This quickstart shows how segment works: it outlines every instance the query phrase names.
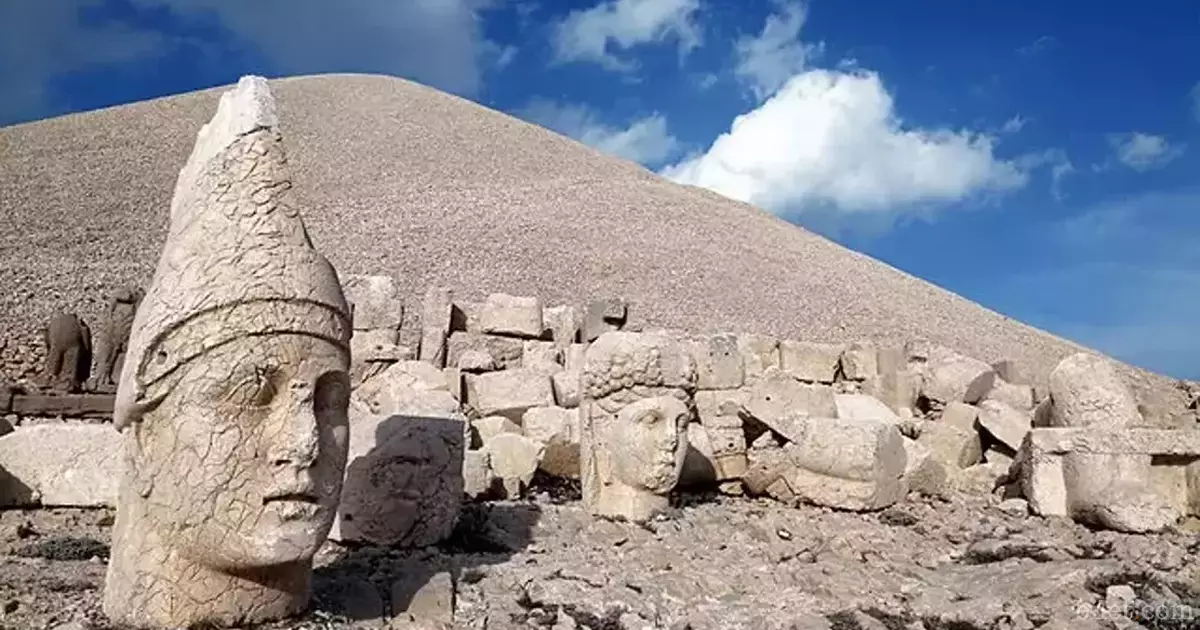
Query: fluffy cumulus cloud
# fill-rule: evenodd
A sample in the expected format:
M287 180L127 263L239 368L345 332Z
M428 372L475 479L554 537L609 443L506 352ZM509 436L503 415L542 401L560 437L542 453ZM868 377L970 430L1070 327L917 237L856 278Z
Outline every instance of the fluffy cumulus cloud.
M896 115L892 99L877 74L863 70L851 72L812 70L796 75L760 107L735 119L728 131L719 136L705 152L663 169L661 174L680 183L693 184L777 212L803 211L808 206L830 206L849 211L881 211L915 204L959 201L979 192L1011 190L1025 185L1028 175L1018 164L996 158L991 137L966 131L907 129Z
M174 27L198 26L205 34L204 38L147 26L144 21L113 17L103 0L55 0L51 2L0 2L0 79L5 87L5 97L0 100L0 123L55 113L46 96L47 86L58 77L94 67L153 61L181 44L203 53L206 47L223 46L257 53L269 66L255 71L271 74L305 74L342 71L377 72L407 77L455 93L474 97L481 89L483 73L489 65L511 60L515 50L496 45L481 36L481 14L494 0L358 0L352 11L337 3L320 0L256 0L252 2L228 2L224 0L128 0L129 6L148 15L167 16ZM220 41L204 39L213 35L214 22Z
M769 16L759 34L741 36L735 43L736 66L735 75L749 86L759 100L765 99L776 91L791 77L805 68L809 59L822 51L823 46L819 44L809 44L799 41L798 36L806 18L806 7L799 3L786 3L781 5L782 13Z
M557 62L587 61L597 63L609 69L623 71L635 69L638 65L633 61L618 55L609 48L625 51L639 45L676 40L681 54L685 54L699 45L701 40L700 29L696 22L696 14L700 7L699 0L609 0L587 9L573 11L554 25L553 42Z
M1124 134L1114 134L1109 136L1109 141L1117 159L1126 166L1137 171L1145 171L1161 167L1179 157L1184 150L1180 147L1174 147L1162 136L1147 134L1135 132Z
M668 131L666 118L656 113L637 120L627 127L617 127L603 123L594 111L582 105L565 105L538 98L517 113L525 119L578 140L594 148L619 157L648 165L660 164L678 151L679 143Z

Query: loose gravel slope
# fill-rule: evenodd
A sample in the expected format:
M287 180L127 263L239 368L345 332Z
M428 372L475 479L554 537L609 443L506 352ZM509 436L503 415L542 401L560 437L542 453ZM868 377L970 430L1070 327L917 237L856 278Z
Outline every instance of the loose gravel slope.
M581 302L592 297L622 296L632 301L638 322L701 331L755 331L802 339L851 340L866 337L893 341L921 335L985 360L1015 358L1042 375L1076 345L1020 323L754 208L699 189L673 184L632 163L609 157L564 137L462 99L403 80L368 75L325 75L272 81L311 236L342 273L393 273L415 302L430 284L446 285L470 300L492 291L539 295L551 302ZM202 124L212 116L220 90L213 89L0 129L0 275L0 330L24 343L36 343L34 332L53 308L73 308L95 325L106 294L119 283L148 281L159 253L175 179ZM1167 380L1138 372L1143 385Z

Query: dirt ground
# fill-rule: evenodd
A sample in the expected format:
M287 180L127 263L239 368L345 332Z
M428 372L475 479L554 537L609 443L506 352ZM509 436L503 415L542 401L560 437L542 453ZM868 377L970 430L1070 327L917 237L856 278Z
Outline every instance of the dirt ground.
M1162 535L1132 535L1092 531L1065 520L1027 516L1022 501L1001 502L999 497L956 497L951 501L914 498L879 513L857 514L743 498L692 495L679 498L670 514L646 526L590 519L573 497L542 491L529 500L465 505L455 536L438 547L414 550L326 545L317 558L311 610L298 619L264 626L273 629L413 628L641 630L645 629L694 630L939 630L1151 628L1169 630L1200 628L1200 523L1189 521ZM109 510L59 510L0 511L0 629L113 630L99 610L113 513ZM406 610L426 623L406 621Z

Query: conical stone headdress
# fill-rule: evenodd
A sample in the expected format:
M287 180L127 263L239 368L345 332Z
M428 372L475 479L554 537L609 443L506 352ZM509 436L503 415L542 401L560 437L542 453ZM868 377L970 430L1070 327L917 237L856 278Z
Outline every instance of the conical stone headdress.
M290 173L277 124L274 102L265 79L249 75L222 96L214 118L200 130L193 152L179 176L172 200L169 231L153 280L136 314L116 398L113 422L120 430L136 419L145 400L166 393L182 366L212 349L249 337L277 334L302 334L329 340L349 353L350 313L335 269L313 246L292 197Z

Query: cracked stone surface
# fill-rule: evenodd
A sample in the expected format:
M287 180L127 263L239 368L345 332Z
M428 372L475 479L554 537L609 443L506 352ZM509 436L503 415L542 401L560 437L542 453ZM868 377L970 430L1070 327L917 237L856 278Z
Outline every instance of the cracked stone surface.
M305 610L309 600L312 557L326 540L338 504L347 454L351 315L335 270L313 246L299 213L303 199L294 191L270 93L264 78L246 77L223 96L212 120L199 132L193 152L180 173L170 211L170 229L156 273L135 316L115 401L114 425L123 435L123 468L112 535L112 554L103 589L103 610L116 624L160 628L206 624L225 626L285 618Z

